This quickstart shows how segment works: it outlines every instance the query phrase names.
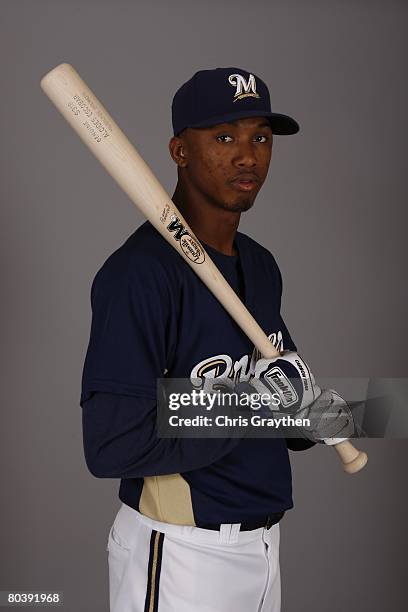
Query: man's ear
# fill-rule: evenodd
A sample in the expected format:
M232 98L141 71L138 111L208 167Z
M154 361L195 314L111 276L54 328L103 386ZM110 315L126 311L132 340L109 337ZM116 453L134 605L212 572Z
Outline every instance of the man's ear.
M171 137L169 144L169 148L170 154L172 158L176 163L180 167L187 167L186 151L186 147L185 143L182 138L176 137Z

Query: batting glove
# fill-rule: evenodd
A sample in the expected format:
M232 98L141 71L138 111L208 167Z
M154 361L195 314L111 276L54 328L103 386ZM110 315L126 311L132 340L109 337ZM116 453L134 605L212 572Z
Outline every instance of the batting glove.
M290 414L295 413L311 404L321 393L320 387L316 385L314 377L305 361L296 352L286 351L282 355L272 359L259 359L255 365L254 377L250 380L250 384L261 394L268 394L270 398L270 409L274 411L278 410Z
M270 400L270 410L292 415L296 413L296 418L306 419L311 423L295 430L302 436L314 442L323 442L329 445L336 444L352 436L355 430L353 416L347 403L336 391L329 389L323 390L316 384L315 379L308 365L297 352L287 351L280 356L273 359L261 359L256 362L254 375L249 384L256 389L258 393L269 394Z
M335 390L329 389L324 389L316 400L310 405L297 413L296 417L304 420L308 420L310 424L304 424L300 431L306 438L315 442L323 442L328 445L334 445L347 439L353 435L355 430L355 426L352 413L347 403Z

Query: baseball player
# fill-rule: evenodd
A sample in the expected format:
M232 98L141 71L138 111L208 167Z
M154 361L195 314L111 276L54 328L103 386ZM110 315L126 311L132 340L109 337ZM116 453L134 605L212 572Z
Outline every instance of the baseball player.
M147 221L107 259L94 278L91 291L92 325L83 373L81 399L85 455L88 468L96 478L121 478L119 496L122 503L108 535L110 611L117 612L274 612L280 611L279 520L293 507L288 449L305 450L324 438L349 437L350 421L346 403L340 404L336 418L325 418L327 407L334 401L335 392L318 388L307 364L302 360L281 316L282 277L272 253L238 230L241 213L250 209L268 173L274 135L295 134L300 128L292 117L272 112L267 85L255 75L237 67L199 71L176 92L172 105L173 135L168 146L177 168L178 178L173 200L211 258L281 354L276 360L263 360L245 335L182 258ZM299 398L299 410L315 417L299 438L252 439L248 437L200 439L158 437L156 430L156 380L163 377L201 379L205 384L227 379L235 386L245 383L272 393L268 377L271 365L279 366L282 376L306 380L308 392Z

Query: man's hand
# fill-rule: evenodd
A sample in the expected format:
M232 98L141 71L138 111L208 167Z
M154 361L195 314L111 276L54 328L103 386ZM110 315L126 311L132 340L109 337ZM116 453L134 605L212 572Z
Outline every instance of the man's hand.
M296 352L286 351L281 356L271 359L259 359L255 365L254 377L249 382L260 394L269 394L271 399L270 409L283 412L289 414L293 414L310 405L321 394L321 389L316 385L314 377L305 361Z
M353 415L346 401L335 391L331 389L323 389L320 395L313 403L299 411L296 416L310 421L310 425L304 425L301 429L301 433L308 439L315 442L323 442L329 445L337 443L352 436L355 430Z
M256 362L254 376L248 383L259 393L267 393L270 397L270 410L292 415L296 414L296 418L308 419L310 424L296 430L301 436L314 442L324 442L329 445L334 444L351 436L354 432L354 422L352 414L348 405L336 391L329 389L321 390L308 366L298 353L289 351L274 359L261 359Z

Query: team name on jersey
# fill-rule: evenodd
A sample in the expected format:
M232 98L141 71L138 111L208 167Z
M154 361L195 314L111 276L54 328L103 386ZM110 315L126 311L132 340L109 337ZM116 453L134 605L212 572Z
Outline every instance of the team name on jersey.
M206 391L208 388L212 388L218 381L220 385L233 387L240 382L247 382L254 374L256 361L262 356L255 347L251 356L247 354L241 356L238 360L234 360L229 354L221 354L212 356L205 359L196 364L191 370L190 379L193 385ZM271 342L279 352L284 351L283 340L283 336L281 331L271 333L268 337Z

